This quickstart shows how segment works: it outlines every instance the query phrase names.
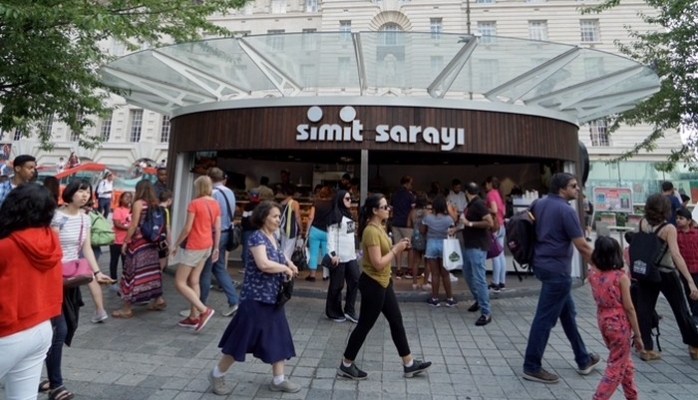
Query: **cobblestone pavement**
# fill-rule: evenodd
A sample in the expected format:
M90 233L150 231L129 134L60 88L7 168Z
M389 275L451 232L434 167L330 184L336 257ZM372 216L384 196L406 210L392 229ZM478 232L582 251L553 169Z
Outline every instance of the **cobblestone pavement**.
M409 379L402 377L400 360L391 341L388 325L383 318L379 319L358 357L357 364L370 373L368 380L355 382L335 378L335 371L353 324L336 323L324 318L324 302L317 299L293 298L286 307L298 356L287 363L286 375L304 387L298 394L283 394L269 391L272 367L250 357L243 363L235 364L228 375L228 381L236 386L228 399L444 399L590 399L604 369L584 377L576 374L572 351L559 325L554 329L545 356L545 367L561 376L559 384L547 385L525 381L521 378L522 363L529 326L536 304L536 297L493 300L494 322L483 328L473 325L477 316L467 312L468 302L463 302L453 309L442 307L437 309L418 303L401 303L406 328L414 356L434 361L432 369L425 375ZM103 324L91 324L88 319L93 310L92 300L86 295L80 326L73 347L65 349L63 372L66 386L76 394L76 399L171 400L222 399L208 391L207 375L219 358L218 341L229 320L218 313L201 333L176 326L179 312L186 304L174 290L172 276L165 277L167 309L161 312L149 312L143 307L137 308L134 318L126 320L109 319ZM692 362L675 326L667 303L660 299L659 312L665 316L661 324L663 360L645 364L634 355L636 378L643 399L695 399L698 392L698 361ZM588 285L574 290L578 311L578 324L589 349L606 357L607 353L596 325L595 308ZM112 292L104 291L108 312L119 306L118 298ZM221 309L225 301L222 293L212 291L210 304ZM623 399L619 390L612 399Z

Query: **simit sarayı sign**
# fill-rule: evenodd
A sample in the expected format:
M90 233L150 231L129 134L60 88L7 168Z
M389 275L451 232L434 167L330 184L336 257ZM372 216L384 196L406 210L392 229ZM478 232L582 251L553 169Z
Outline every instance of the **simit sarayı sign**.
M307 117L311 123L297 125L296 141L315 141L324 142L328 141L349 142L362 142L364 127L360 120L356 120L356 110L350 106L345 106L340 110L339 117L344 124L317 124L323 117L323 111L320 107L315 106L308 108ZM379 124L375 128L376 135L375 142L380 143L391 141L398 143L417 143L421 140L429 144L440 146L441 151L449 151L454 149L456 145L463 146L465 133L463 128L420 126L412 125L408 126L398 125Z

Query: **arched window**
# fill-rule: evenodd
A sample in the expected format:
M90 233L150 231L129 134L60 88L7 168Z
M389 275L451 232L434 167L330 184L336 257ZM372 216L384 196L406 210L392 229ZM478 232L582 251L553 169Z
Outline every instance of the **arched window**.
M387 23L379 29L380 34L379 37L379 45L386 46L401 46L403 43L402 36L398 33L404 31L402 27L395 23Z

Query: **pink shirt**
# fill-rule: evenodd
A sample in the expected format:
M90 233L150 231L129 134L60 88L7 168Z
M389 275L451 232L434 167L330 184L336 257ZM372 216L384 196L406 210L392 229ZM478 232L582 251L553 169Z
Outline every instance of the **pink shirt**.
M114 211L112 215L112 220L119 223L123 225L129 225L131 222L131 211L129 208L118 206ZM127 234L127 229L121 229L114 226L112 228L115 234L115 239L114 244L123 244L125 238Z
M503 225L504 219L505 207L502 200L501 196L498 190L494 189L487 192L486 196L487 204L488 208L491 208L491 203L495 203L497 206L497 218L499 223Z

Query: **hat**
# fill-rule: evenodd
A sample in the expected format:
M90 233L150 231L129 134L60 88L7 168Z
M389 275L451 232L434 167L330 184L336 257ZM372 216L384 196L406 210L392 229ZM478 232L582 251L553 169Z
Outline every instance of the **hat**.
M258 190L254 189L253 189L249 191L249 200L252 202L259 202L260 200L260 194Z

